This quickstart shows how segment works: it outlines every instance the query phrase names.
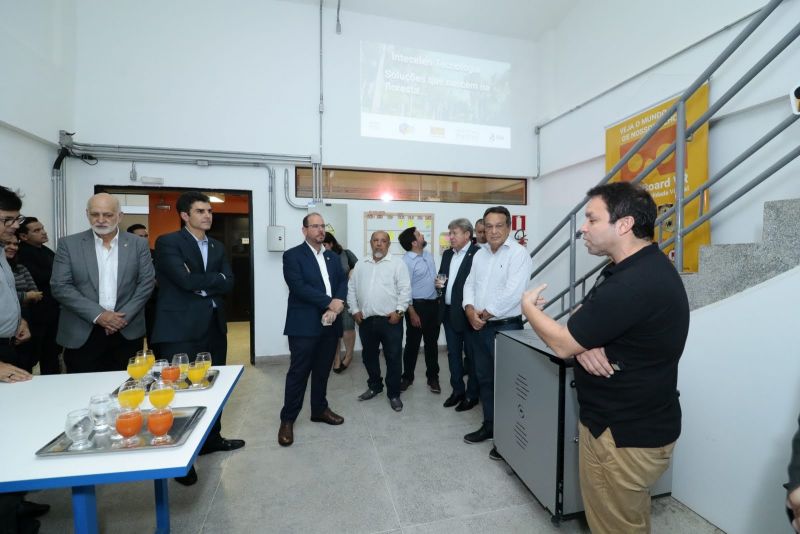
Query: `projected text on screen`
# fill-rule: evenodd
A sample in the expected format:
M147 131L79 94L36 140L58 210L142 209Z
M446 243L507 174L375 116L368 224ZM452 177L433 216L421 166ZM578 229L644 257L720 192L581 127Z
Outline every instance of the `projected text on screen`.
M511 145L510 128L512 113L510 101L510 63L467 57L387 44L361 41L361 136L509 149Z

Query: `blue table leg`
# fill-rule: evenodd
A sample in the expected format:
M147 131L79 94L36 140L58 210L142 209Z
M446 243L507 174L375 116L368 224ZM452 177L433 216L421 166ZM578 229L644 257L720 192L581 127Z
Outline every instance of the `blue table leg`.
M156 512L156 534L169 534L170 530L169 503L167 479L154 479Z
M74 522L75 533L98 534L96 498L95 493L95 486L91 485L86 486L76 486L72 488L72 495Z

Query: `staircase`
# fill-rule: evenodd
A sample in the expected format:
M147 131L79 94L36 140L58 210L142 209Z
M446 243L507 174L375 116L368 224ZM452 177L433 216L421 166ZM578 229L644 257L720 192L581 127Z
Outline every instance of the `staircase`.
M687 273L682 276L692 310L705 306L724 299L800 265L800 224L795 223L800 220L800 198L765 202L764 209L762 243L715 245L706 246L701 249L698 273Z

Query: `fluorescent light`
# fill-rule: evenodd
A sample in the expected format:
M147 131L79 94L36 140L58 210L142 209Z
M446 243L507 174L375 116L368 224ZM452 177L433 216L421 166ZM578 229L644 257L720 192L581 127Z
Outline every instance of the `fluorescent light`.
M207 196L208 196L211 203L224 203L225 201L225 195L221 193L208 193Z

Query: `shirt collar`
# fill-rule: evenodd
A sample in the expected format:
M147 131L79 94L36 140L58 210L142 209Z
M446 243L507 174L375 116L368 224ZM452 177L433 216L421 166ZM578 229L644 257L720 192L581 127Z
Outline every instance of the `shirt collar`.
M364 261L376 264L387 261L392 261L392 255L389 251L389 253L378 261L375 261L371 253L367 256Z
M203 239L198 239L192 232L191 233L185 225L184 229L196 242L201 243L208 243L208 238L207 234L205 235Z
M111 240L111 247L112 247L118 244L118 243L120 232L119 228L117 228L115 237ZM92 232L94 239L95 244L101 244L102 246L103 241L101 237L97 235L93 230Z
M306 241L304 241L305 243L311 251L315 256L322 255L324 254L325 250L324 246L321 246L319 252L312 246Z

